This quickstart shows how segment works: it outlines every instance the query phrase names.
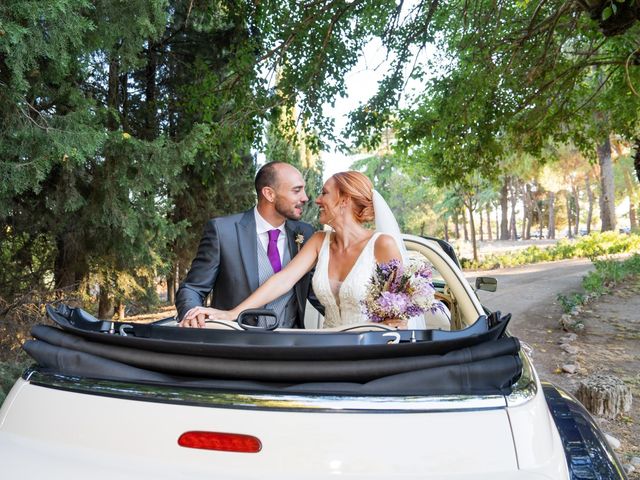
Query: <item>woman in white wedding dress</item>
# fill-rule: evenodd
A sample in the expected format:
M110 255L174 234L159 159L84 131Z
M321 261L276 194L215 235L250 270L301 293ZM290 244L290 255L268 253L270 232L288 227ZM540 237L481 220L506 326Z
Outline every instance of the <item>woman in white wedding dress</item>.
M298 280L315 266L316 270L313 276L313 289L318 299L325 307L324 328L364 323L369 321L361 310L360 301L365 297L367 285L377 264L397 259L402 262L406 255L395 219L380 195L374 191L371 181L361 172L349 171L335 174L324 184L321 195L315 200L320 210L319 221L333 229L323 232L316 232L305 244L298 254L279 272L270 277L262 286L232 310L225 311L204 307L196 307L187 313L183 322L184 326L198 326L196 322L190 322L190 318L194 318L199 314L206 314L209 318L229 320L235 319L243 310L260 307L279 297L291 289ZM378 231L368 229L363 225L375 219ZM381 223L386 223L383 229L379 227Z

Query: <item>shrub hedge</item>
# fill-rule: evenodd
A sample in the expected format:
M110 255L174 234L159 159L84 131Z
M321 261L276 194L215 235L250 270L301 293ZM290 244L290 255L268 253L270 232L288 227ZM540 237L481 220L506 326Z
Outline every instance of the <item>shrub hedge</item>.
M535 263L576 258L588 258L595 262L600 256L640 251L640 234L622 234L614 232L598 232L573 240L563 239L553 246L545 248L530 246L521 250L498 254L489 255L477 262L464 258L460 259L463 269L478 269L483 270L518 266Z

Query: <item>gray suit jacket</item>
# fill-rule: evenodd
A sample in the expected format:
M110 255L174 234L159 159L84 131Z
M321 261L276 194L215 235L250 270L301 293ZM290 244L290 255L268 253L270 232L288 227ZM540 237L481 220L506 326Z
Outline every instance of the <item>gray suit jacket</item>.
M246 212L212 219L207 222L196 256L186 277L176 295L176 305L180 321L188 310L196 306L203 305L206 297L213 290L212 307L225 310L232 309L259 287L257 251L257 237L254 210L253 208ZM303 328L304 312L307 297L318 308L324 311L311 290L311 274L307 274L294 286L298 307L297 327ZM298 247L295 242L296 235L302 234L305 241L314 233L313 227L307 223L287 220L285 224L288 244L292 257L297 253Z

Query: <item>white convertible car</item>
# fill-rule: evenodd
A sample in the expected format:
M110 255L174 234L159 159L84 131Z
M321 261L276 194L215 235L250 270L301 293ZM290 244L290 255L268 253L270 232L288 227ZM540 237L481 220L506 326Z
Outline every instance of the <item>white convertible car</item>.
M517 339L505 332L509 317L484 309L460 269L449 245L441 241L406 235L407 248L433 263L438 297L450 308L451 322L447 325L429 323L429 330L391 330L375 324L352 327L344 331L259 329L248 327L245 313L235 322L214 322L205 330L179 329L171 319L148 325L99 321L81 310L61 305L47 309L55 325L37 325L23 348L36 360L14 387L0 410L0 470L3 478L92 479L324 479L339 476L362 479L621 479L625 473L589 415L575 399L552 385L541 383ZM495 288L490 279L479 279L477 288Z

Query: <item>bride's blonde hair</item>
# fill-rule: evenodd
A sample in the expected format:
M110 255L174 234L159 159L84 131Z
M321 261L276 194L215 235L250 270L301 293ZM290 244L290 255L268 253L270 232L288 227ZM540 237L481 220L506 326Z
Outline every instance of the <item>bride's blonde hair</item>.
M355 171L337 172L332 177L336 184L340 196L345 196L351 198L353 215L360 224L374 220L373 195L373 185L369 178L360 172Z

